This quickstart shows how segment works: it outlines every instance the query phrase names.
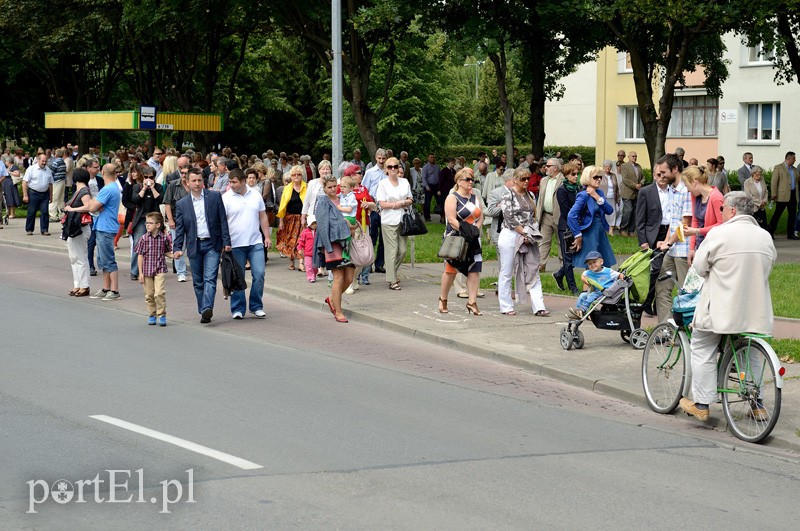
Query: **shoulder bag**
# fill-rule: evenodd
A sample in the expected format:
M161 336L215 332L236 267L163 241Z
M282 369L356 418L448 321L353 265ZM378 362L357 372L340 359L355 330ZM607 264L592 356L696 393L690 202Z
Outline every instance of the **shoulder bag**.
M468 249L468 244L465 238L455 231L444 236L442 244L437 254L439 258L461 261L465 260Z
M370 235L362 229L360 223L356 228L350 243L350 260L356 267L361 268L370 266L374 260L374 247Z

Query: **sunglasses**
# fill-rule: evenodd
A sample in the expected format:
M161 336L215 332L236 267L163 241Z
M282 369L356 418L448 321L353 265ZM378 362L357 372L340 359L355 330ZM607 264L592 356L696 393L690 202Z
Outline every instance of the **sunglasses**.
M730 208L734 208L732 206L724 204L720 208L720 212L722 213L726 207Z
M594 180L602 180L602 177L600 176L596 176L591 178ZM574 174L574 175L578 175L576 174L578 173Z
M386 165L387 169L399 169L400 166L398 165Z
M531 179L528 177L524 178L522 178L516 179L520 182L527 182Z
M470 182L470 183L474 182L474 179L472 178L465 178L460 181L466 182Z

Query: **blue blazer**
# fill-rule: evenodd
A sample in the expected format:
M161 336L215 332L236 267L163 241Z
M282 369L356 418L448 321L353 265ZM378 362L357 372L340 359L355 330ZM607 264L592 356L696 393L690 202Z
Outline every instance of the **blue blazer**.
M184 241L187 255L191 260L196 256L198 247L197 232L197 222L192 201L192 195L189 194L176 202L175 220L176 224L176 235L174 243L174 250L180 250L184 248ZM226 213L220 192L209 190L203 190L206 220L211 239L212 246L217 252L221 252L223 247L231 245Z
M605 231L608 232L609 226L604 216L613 213L613 208L608 201L605 201L601 207L584 189L577 194L575 202L569 212L567 219L567 224L574 237L581 236L581 232L590 226L594 216L598 209L602 211L604 215L600 217L602 225ZM602 190L596 189L598 195L605 200L605 196Z

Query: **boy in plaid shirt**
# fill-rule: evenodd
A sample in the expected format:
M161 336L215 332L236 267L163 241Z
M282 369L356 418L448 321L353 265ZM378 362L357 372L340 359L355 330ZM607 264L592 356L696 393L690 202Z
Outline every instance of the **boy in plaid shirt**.
M138 256L139 276L139 282L144 286L145 300L149 314L148 325L156 325L157 319L160 326L166 326L166 310L165 279L167 271L166 257L172 258L172 241L170 236L166 231L163 217L158 211L146 214L146 232L138 242L135 248L135 252Z

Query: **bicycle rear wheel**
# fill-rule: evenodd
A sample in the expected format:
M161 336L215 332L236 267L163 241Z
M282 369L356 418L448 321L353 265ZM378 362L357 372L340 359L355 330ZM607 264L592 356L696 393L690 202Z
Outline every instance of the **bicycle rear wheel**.
M763 347L759 343L749 341L745 338L741 338L736 341L734 349L727 352L720 365L719 388L722 394L722 406L729 427L735 436L745 441L755 443L760 442L770 434L776 423L780 412L781 400L781 389L777 387L775 369Z
M686 374L686 355L689 350L685 335L680 333L678 329L670 323L666 322L658 325L651 333L644 348L642 362L642 379L645 396L650 408L659 413L664 414L671 413L677 406L682 395Z

